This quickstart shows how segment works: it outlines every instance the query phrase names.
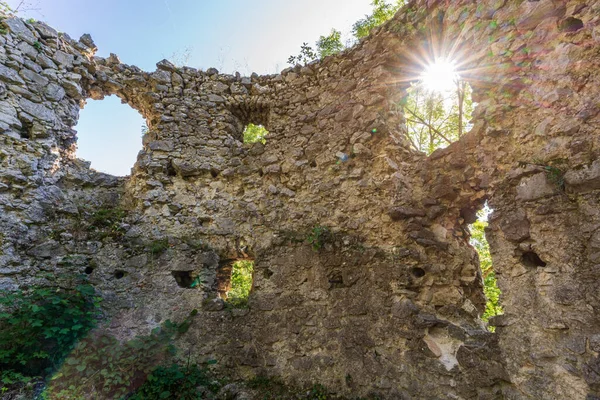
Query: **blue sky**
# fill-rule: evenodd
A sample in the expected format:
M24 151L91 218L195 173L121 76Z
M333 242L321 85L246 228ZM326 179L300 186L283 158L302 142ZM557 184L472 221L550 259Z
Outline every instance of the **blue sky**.
M27 5L30 9L19 13L21 17L40 19L77 40L83 33L90 33L99 49L97 55L105 57L115 52L124 63L136 65L147 71L154 71L156 62L164 58L174 59L192 67L206 69L213 66L226 73L237 71L245 75L255 72L261 74L278 72L287 66L286 61L290 55L297 54L303 41L313 45L320 35L328 34L333 27L349 36L351 25L370 11L370 0L305 0L299 1L251 0L29 0ZM108 98L102 101L88 101L75 128L78 132L78 156L92 162L92 168L117 175L127 175L134 163L137 153L141 148L141 117L127 105L121 105L117 98ZM9 5L15 6L20 0L8 0Z

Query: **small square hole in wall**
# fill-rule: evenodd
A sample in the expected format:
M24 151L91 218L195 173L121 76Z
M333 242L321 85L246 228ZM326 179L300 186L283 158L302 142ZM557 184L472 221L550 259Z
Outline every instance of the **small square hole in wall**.
M267 130L263 125L257 125L250 123L245 126L243 133L243 143L255 143L259 142L265 145L266 141L266 138L269 132Z
M193 271L172 271L171 274L174 278L178 286L182 288L192 288L196 287L198 283L198 279L193 276Z

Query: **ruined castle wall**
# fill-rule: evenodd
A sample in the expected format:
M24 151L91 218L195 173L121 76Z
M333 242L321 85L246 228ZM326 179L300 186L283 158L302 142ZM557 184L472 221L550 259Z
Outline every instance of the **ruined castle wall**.
M0 284L5 291L28 285L62 282L61 277L85 272L103 297L109 330L123 338L148 331L165 320L181 318L195 308L200 312L180 344L199 360L216 359L219 367L243 378L264 372L297 383L320 382L347 394L379 393L388 398L582 398L599 396L596 275L599 251L598 83L600 2L489 2L412 2L374 34L343 54L274 75L244 77L177 67L163 60L151 74L121 63L117 57L94 58L95 47L89 36L75 41L38 22L30 24L13 17L5 20L8 32L0 36L0 208ZM427 157L411 151L404 137L404 121L399 104L422 59L443 44L454 49L477 102L472 129L460 141ZM72 130L84 101L114 94L144 115L150 128L130 177L118 178L94 172L73 154L77 134ZM495 318L496 334L489 333L479 319L484 301L476 254L469 245L467 226L487 199L493 210L488 233L506 315ZM248 310L227 310L217 295L222 267L239 258L255 259L254 283ZM117 207L127 212L116 228L99 232L90 220L96 212ZM243 127L249 122L265 125L270 133L265 144L242 144ZM315 225L329 228L323 248L315 252L305 239ZM176 276L199 278L197 288L182 287ZM159 252L151 250L158 240L169 245Z

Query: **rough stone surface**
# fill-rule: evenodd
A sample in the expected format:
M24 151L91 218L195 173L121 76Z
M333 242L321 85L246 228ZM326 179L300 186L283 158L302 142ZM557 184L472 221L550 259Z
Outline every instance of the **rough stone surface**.
M103 298L110 331L122 339L148 332L166 319L177 320L198 309L193 325L177 344L199 360L217 360L217 367L236 376L275 375L294 383L321 383L344 395L378 394L389 399L583 399L600 397L599 359L600 197L599 189L600 1L429 1L413 1L368 38L339 55L274 75L245 77L178 67L162 60L152 74L119 62L118 56L95 57L93 40L86 35L78 43L42 24L6 18L0 64L0 289L56 284L60 276L86 273ZM417 55L439 47L427 42L452 43L477 102L472 130L452 145L429 156L411 151L404 136L404 117L397 106L419 65ZM149 129L131 176L119 178L97 173L75 155L77 118L83 101L115 95L145 116ZM506 315L495 319L496 334L489 333L479 318L484 306L481 277L466 225L487 200L494 210L487 233ZM255 259L254 281L248 310L231 312L218 297L227 286L233 259ZM523 163L548 164L563 159L564 187L548 186L544 175L520 167ZM242 144L242 132L247 123L264 124L270 133L266 144ZM117 207L127 211L124 218L105 227L94 225L99 211ZM306 239L316 225L329 229L320 251L314 251ZM158 240L168 244L159 252L153 251ZM193 288L185 285L186 278L201 282ZM40 47L35 59L28 45Z

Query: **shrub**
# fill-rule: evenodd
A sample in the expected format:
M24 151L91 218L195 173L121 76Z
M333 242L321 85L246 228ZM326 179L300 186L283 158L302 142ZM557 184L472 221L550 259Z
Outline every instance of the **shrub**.
M166 239L158 239L151 242L148 247L149 252L153 255L157 255L162 253L168 249L169 245L168 239L164 238Z
M162 366L157 368L149 375L147 380L136 392L133 396L129 397L130 400L178 399L183 400L200 399L204 398L203 394L200 387L215 393L220 389L220 383L209 376L206 371L200 368L196 365L192 365L184 368L177 364L173 364L168 367Z
M175 354L175 348L172 343L175 336L186 332L191 323L191 317L197 313L193 311L189 318L177 325L168 320L160 327L155 328L148 336L138 336L133 339L123 343L112 336L99 332L81 341L64 363L61 369L52 378L44 394L50 399L68 399L101 398L119 399L141 386L151 372L171 355Z
M94 289L89 285L79 285L73 291L59 288L36 288L29 291L20 291L0 294L0 378L3 385L8 385L28 382L31 378L44 376L52 372L59 365L72 349L77 341L95 325L100 298L94 296Z
M125 211L119 208L103 208L94 212L90 217L88 230L101 240L107 237L110 237L114 239L121 237L125 233L125 229L122 226L122 221L126 215Z

